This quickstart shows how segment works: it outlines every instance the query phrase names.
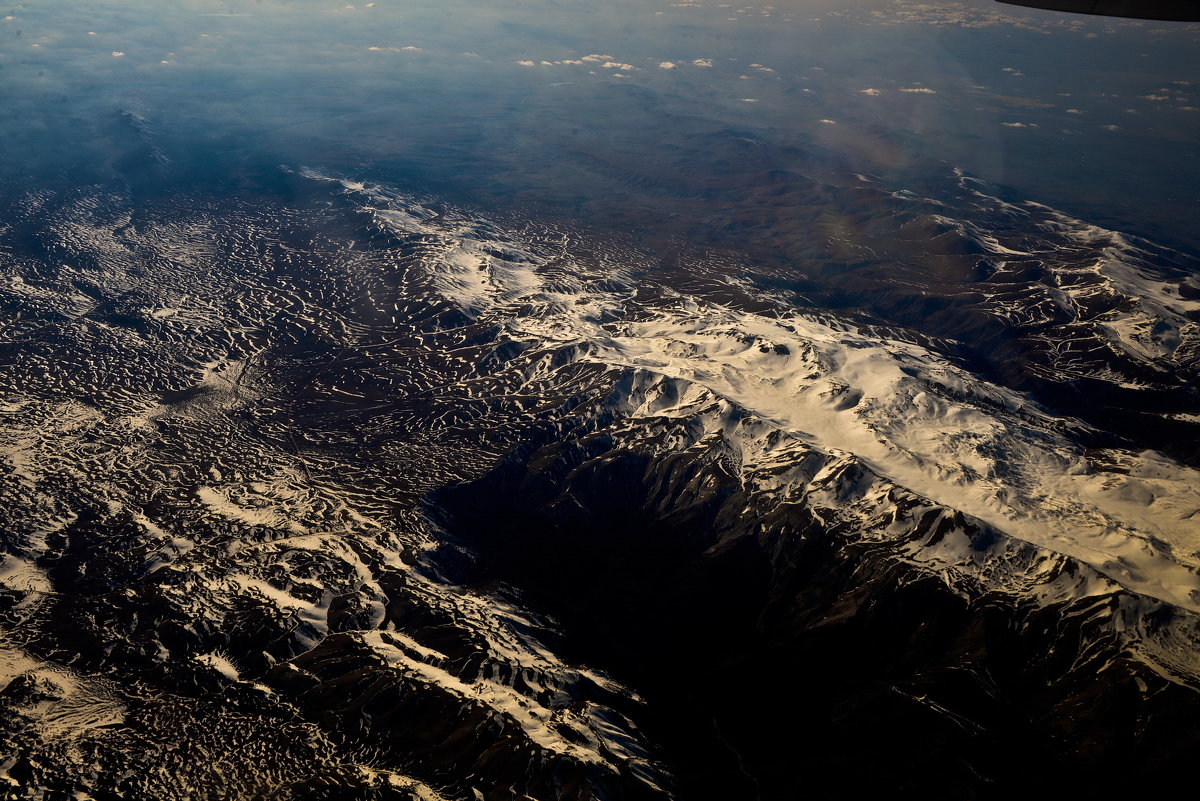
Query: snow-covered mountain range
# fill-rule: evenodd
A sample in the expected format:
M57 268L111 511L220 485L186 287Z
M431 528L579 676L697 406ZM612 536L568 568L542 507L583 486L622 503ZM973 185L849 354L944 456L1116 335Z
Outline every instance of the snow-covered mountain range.
M832 785L864 720L914 736L848 786L923 788L911 760L943 759L942 793L1013 787L1010 757L1071 782L1121 752L1137 777L1195 745L1178 721L1200 706L1200 476L1185 446L1169 453L1088 413L1076 397L1080 380L1105 387L1107 408L1138 407L1182 431L1196 425L1200 293L1189 257L1088 225L1036 203L1007 203L960 173L956 193L934 201L851 174L837 186L888 212L854 239L826 237L827 270L789 277L779 264L759 270L715 250L665 265L636 241L508 213L488 215L394 187L296 168L287 198L167 196L148 203L96 188L17 195L0 230L0 520L0 744L0 780L13 797L140 798L626 798L767 797ZM837 309L797 302L785 279L841 294ZM803 733L767 737L771 697Z

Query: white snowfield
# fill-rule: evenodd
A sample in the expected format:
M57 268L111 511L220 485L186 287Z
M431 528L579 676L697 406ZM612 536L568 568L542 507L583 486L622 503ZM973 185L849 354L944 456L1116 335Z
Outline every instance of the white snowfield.
M1025 395L982 380L930 350L899 338L887 340L829 316L783 311L774 317L745 311L686 294L650 306L635 303L632 291L605 288L637 285L629 274L595 275L517 240L469 219L434 214L393 194L343 181L341 189L363 205L384 229L431 238L440 256L425 261L429 285L468 314L504 327L512 338L537 346L576 346L577 358L616 368L634 368L701 387L806 444L829 454L852 454L874 472L937 503L967 513L1020 540L1078 559L1132 592L1200 613L1200 472L1154 452L1105 452L1121 473L1096 467L1077 440L1084 423L1051 415ZM1084 236L1117 243L1099 252L1094 270L1119 291L1144 297L1125 317L1101 320L1122 346L1145 356L1167 355L1179 348L1179 329L1194 335L1184 313L1200 305L1165 290L1166 285L1120 258L1124 241L1055 212L1055 222ZM519 257L496 258L498 248ZM1167 319L1155 329L1150 319ZM758 466L747 462L744 475Z

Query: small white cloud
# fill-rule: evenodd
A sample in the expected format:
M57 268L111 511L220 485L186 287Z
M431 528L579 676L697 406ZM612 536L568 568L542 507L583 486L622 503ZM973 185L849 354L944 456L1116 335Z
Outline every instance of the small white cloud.
M699 67L710 68L714 65L712 59L704 58L697 58L692 61L692 65Z
M410 46L405 46L399 49L405 51L419 52L424 49L416 46L408 45Z
M861 90L861 93L871 96L878 96L882 94L881 91L875 88L868 88Z
M664 61L659 63L659 68L666 70L675 69L677 65L673 62L669 61Z
M921 87L919 88L904 88L900 89L901 92L906 93L931 94L937 94L935 90L925 87Z
M1160 95L1151 94L1142 96L1146 99L1157 102L1161 102L1170 100L1170 97L1166 95Z
M742 97L741 102L748 103L755 103L760 102L755 98L743 98Z
M558 62L559 64L568 65L581 65L584 63L582 60L564 59Z
M591 54L586 56L582 57L582 61L595 62L615 61L615 57L609 55Z
M1012 128L1035 128L1040 127L1035 123L1013 122L1002 122L1001 125Z
M614 61L607 61L601 65L603 68L627 71L633 71L637 69L636 67L630 64Z
M1078 109L1072 108L1068 108L1070 109L1066 109L1066 113L1071 114L1083 114L1084 112Z
M112 54L113 57L123 57L127 54L126 53L122 51L113 51Z
M519 66L527 67L535 67L536 63L531 60L520 60L516 62Z
M822 124L833 125L837 124L835 120L829 119L821 119L817 121Z

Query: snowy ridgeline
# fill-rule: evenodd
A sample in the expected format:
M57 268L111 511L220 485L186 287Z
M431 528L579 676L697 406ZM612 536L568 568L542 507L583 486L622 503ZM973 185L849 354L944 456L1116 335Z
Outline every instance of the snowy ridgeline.
M660 286L660 302L643 304L633 288L654 278L619 268L590 275L581 265L468 217L432 212L396 194L343 181L341 190L368 209L382 229L432 240L434 254L422 263L430 290L474 317L502 327L507 336L532 348L572 349L573 358L665 379L673 387L663 400L622 411L633 416L692 416L718 398L737 411L723 425L735 443L747 417L825 454L850 454L880 476L950 509L960 510L1017 539L1079 560L1132 592L1192 611L1200 611L1200 473L1155 452L1112 452L1120 470L1098 470L1079 435L1088 429L1082 422L1053 416L1021 393L986 382L937 353L903 338L884 339L876 326L868 332L827 315L780 310L757 314ZM1112 235L1030 203L1041 227L1082 242L1105 238L1093 269L1104 290L1129 297L1128 312L1100 322L1123 347L1157 357L1169 356L1196 327L1185 316L1200 304L1163 290L1169 285L1136 259L1137 249ZM776 456L751 449L742 454L742 469L748 476ZM998 259L1014 252L992 240L991 248Z

